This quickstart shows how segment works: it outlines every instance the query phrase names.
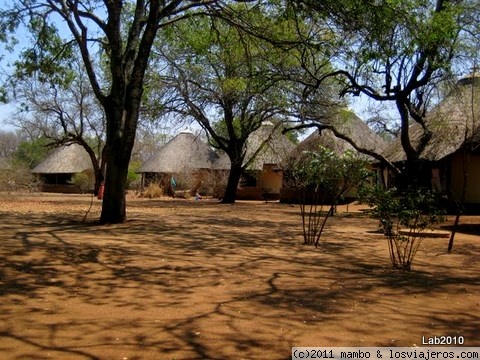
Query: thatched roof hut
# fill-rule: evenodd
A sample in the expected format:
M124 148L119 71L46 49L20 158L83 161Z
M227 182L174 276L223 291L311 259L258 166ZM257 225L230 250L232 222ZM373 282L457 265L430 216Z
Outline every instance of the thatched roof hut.
M382 154L385 150L387 146L386 141L369 128L358 116L351 111L346 109L342 109L328 121L328 125L332 126L340 133L351 139L360 147ZM320 130L316 130L297 146L297 148L290 154L290 158L295 158L304 151L315 151L319 146L323 146L333 151L338 154L342 154L348 150L356 151L352 145L346 141L337 137L332 130L326 129ZM359 155L368 160L374 160L370 156L364 155Z
M254 170L259 171L263 169L264 165L279 165L292 152L295 147L295 144L283 134L279 128L274 126L271 122L266 121L255 131L248 138L246 146L247 148L245 159L245 161L249 161L254 155L255 157L253 160L248 166L248 170Z
M480 179L480 78L478 74L468 76L458 81L456 85L444 99L428 113L425 120L428 127L432 132L432 137L420 155L420 159L425 160L418 170L418 177L422 184L446 195L453 203L464 197L464 207L469 210L480 211L480 187L473 181L465 182L464 174L468 173L468 179ZM407 160L400 139L396 139L385 151L385 155L391 162L400 163ZM409 128L412 145L415 147L423 134L423 130L420 125L416 124ZM388 182L396 181L394 175Z
M39 174L73 174L82 172L86 170L93 170L92 162L86 150L79 144L69 144L56 149L44 160L32 170L32 173Z
M247 166L247 170L254 171L259 171L263 170L264 165L278 165L292 152L295 147L295 144L282 134L280 129L276 128L273 123L266 121L255 131L249 135L246 145L246 154L244 160L244 164L250 161L255 154L255 157L251 163ZM214 169L225 170L230 170L230 160L225 153L222 152L214 164Z
M461 148L467 142L476 143L480 143L480 78L478 74L476 75L470 75L459 80L456 85L446 97L434 108L427 114L426 121L428 128L433 132L432 137L428 144L420 156L421 159L429 161L438 161L455 152ZM406 156L401 143L400 139L397 139L389 145L385 152L385 156L392 162L400 162L406 160ZM423 133L421 126L417 124L410 126L410 135L413 146L417 145Z
M84 192L90 190L91 184L89 183L82 184L82 186L73 184L72 180L75 174L83 173L87 175L89 179L93 181L93 164L86 150L80 144L69 144L56 149L44 160L31 171L34 174L38 174L42 182L41 191L47 192L76 193Z
M211 169L214 161L217 159L217 156L207 143L202 141L199 137L188 130L184 130L169 141L154 155L149 159L143 163L137 172L140 173L167 173L165 174L182 173L190 170L207 169Z

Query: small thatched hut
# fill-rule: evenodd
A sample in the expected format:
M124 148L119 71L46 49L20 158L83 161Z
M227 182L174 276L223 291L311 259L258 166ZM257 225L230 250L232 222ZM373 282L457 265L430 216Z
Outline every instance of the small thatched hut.
M280 190L282 185L282 179L283 175L280 165L288 155L295 148L295 144L282 134L279 128L269 121L265 121L256 131L252 132L248 138L246 145L246 154L244 160L244 164L246 169L240 181L239 187L237 190L237 199L242 200L246 200L279 199ZM214 168L218 170L223 170L230 169L230 161L227 155L223 153L215 163Z
M329 120L328 125L332 126L341 134L351 139L360 147L379 153L383 153L387 146L386 141L369 128L367 124L363 121L354 113L347 109L342 109ZM304 151L315 151L320 146L325 147L339 154L342 154L347 151L356 151L352 145L346 141L336 136L332 130L324 129L321 132L317 130L315 131L297 146L294 152L292 152L288 157L296 156ZM359 153L360 157L373 161L373 158Z
M210 171L214 162L218 157L208 144L203 141L189 130L183 130L176 136L169 141L155 154L141 165L137 172L142 174L142 186L146 186L152 182L159 182L168 193L173 192L175 187L196 190L200 185L207 172Z
M464 173L468 170L468 177L465 200L467 206L480 208L480 161L480 78L478 74L462 78L446 97L434 108L427 115L426 121L428 128L433 132L432 137L420 157L423 161L422 166L419 170L421 183L447 195L451 200L460 199L463 187ZM400 139L396 139L385 151L385 156L392 162L401 167L406 158ZM423 132L419 125L413 125L410 129L411 138L414 146L418 143ZM389 173L389 181L394 184L396 179Z
M255 131L249 137L246 146L246 152L245 161L248 162L246 172L241 182L241 186L237 194L237 198L252 198L248 193L252 191L257 194L254 198L265 199L279 199L283 180L283 173L281 167L283 162L296 146L291 140L281 133L281 129L275 127L273 123L266 121Z
M75 174L84 173L90 179L93 185L93 166L90 158L87 152L81 145L75 144L70 144L56 149L44 160L32 170L32 174L37 174L42 184L41 191L48 192L75 193L79 193L83 191L79 186L75 185L71 182Z
M347 109L341 109L328 120L328 126L333 126L337 132L353 141L358 147L382 154L385 150L387 146L386 141L369 128L356 114ZM355 148L348 142L336 136L332 130L328 129L324 129L320 131L316 130L298 145L288 156L286 167L301 155L305 151L315 151L321 146L329 149L338 154L342 154L348 151L352 151L356 152ZM289 183L288 179L285 179L281 192L280 201L289 203L298 202L298 198L299 194L298 189L292 188ZM375 159L365 154L358 153L359 158L364 159L371 163ZM356 194L352 192L346 196L350 198L355 198Z

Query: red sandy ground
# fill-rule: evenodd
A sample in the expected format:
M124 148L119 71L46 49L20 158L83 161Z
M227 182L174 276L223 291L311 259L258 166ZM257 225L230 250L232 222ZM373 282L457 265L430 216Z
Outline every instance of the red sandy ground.
M360 212L358 205L340 209L339 214L329 222L319 248L302 245L300 208L277 203L241 202L234 205L222 205L210 200L151 200L128 198L128 222L120 225L97 226L101 203L95 198L86 220L82 222L92 200L88 195L0 194L0 359L290 359L291 346L421 346L422 336L464 336L466 346L480 346L480 268L478 258L480 247L480 217L464 217L462 222L467 224L457 236L453 254L446 254L447 238L424 239L414 264L414 272L404 273L390 270L386 239L376 231L377 222Z

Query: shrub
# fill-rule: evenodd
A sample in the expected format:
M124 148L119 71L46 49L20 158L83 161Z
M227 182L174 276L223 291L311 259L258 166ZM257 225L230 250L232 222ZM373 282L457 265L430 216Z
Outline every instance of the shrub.
M411 270L414 258L425 235L425 230L430 229L437 223L442 220L443 210L439 204L441 204L437 195L429 189L423 188L410 188L402 192L394 188L386 190L379 188L375 188L364 191L363 200L374 208L371 211L372 216L379 219L381 228L384 233L388 238L389 255L393 267L400 270Z
M11 161L7 169L0 170L0 191L37 191L40 184L36 176L32 175L30 169L27 165L20 162Z
M141 175L137 173L137 171L140 167L142 162L134 160L130 162L128 171L127 176L127 189L135 190L139 190L141 187Z
M322 233L329 216L333 214L336 206L347 192L359 186L369 175L364 161L360 159L352 152L348 151L340 155L325 147L320 147L316 152L305 151L286 168L286 175L290 185L301 191L300 208L302 219L303 235L305 244L318 246ZM322 211L325 203L329 204L327 212Z
M158 198L164 195L164 191L160 184L156 182L152 182L147 186L141 194L140 197L147 198Z
M93 175L83 172L81 173L76 173L69 182L70 183L74 185L78 186L82 194L86 193L94 188L94 180Z

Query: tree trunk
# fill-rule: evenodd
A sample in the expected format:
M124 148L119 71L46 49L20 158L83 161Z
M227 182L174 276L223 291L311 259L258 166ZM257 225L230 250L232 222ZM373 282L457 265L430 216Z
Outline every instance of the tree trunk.
M238 161L232 161L232 163L226 188L223 199L222 198L222 203L226 203L231 204L235 203L237 190L238 186L243 170L241 166L243 160Z
M456 214L454 223L452 229L448 245L447 252L450 253L452 252L454 243L454 239L457 231L460 219L463 209L465 202L468 180L469 159L469 155L465 146L462 153L463 177L462 189L461 193L460 198L456 203Z
M129 112L121 109L123 109L121 100L113 99L106 107L107 122L106 161L106 169L104 194L100 219L100 223L104 224L106 223L111 224L122 223L126 221L126 197L128 169L136 131L136 124L138 121L138 112L131 111L137 109L132 106Z
M126 191L128 168L129 163L128 159L125 159L121 151L117 151L108 151L106 169L105 186L102 207L102 211L100 219L100 223L105 224L111 224L122 223L126 221Z
M99 193L100 187L104 180L104 173L102 169L104 165L103 159L100 160L101 164L95 159L94 162L94 177L95 181L94 186L94 194L96 197Z
M94 172L95 176L94 191L94 196L98 196L100 188L101 185L103 180L102 179L102 174L100 168L99 170Z
M405 166L400 176L401 180L399 186L399 190L405 190L418 188L420 184L422 165L421 161L417 158L408 158L406 162L405 161Z
M100 164L99 172L97 177L98 181L98 189L97 187L97 183L95 187L96 189L95 196L99 196L100 187L102 184L104 185L106 173L106 168L107 156L106 152L107 152L106 146L103 146L101 153ZM103 195L102 193L102 197L103 199Z

